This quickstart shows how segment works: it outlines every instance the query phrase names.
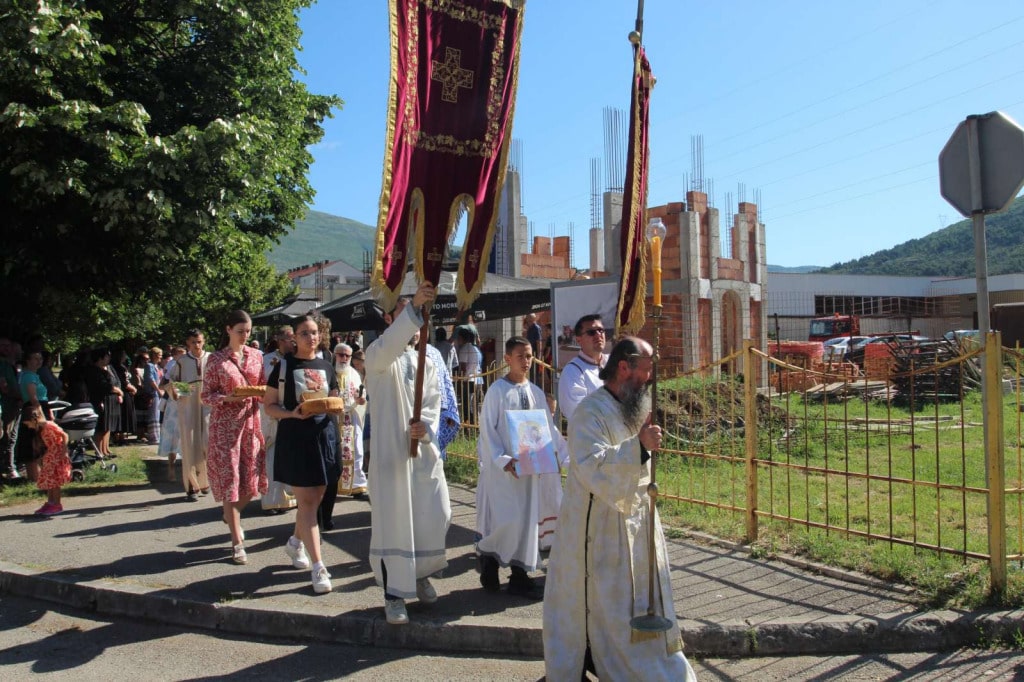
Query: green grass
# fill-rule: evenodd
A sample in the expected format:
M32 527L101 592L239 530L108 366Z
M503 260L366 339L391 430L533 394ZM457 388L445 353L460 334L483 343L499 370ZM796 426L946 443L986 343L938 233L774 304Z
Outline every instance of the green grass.
M101 469L99 463L93 464L85 469L85 480L80 483L70 482L62 488L62 496L69 497L117 487L149 484L144 457L152 452L152 448L141 446L125 446L112 450L116 457L107 461L117 465L117 472L113 472L108 469ZM0 486L0 508L30 503L42 503L46 498L46 493L36 487L34 483L25 483Z
M1003 595L989 595L987 563L952 552L987 554L987 494L963 489L987 487L980 396L971 392L963 402L896 407L881 401L813 402L791 394L758 402L758 512L796 520L795 524L761 515L755 552L765 556L780 552L800 554L824 563L854 569L917 587L931 605L975 607L993 603L1017 607L1024 605L1024 580L1019 565L1012 569ZM746 479L742 384L690 377L665 383L668 390L659 392L659 410L668 435L657 467L661 494L681 499L662 499L662 511L667 522L692 527L727 539L742 540L745 536ZM1004 397L1007 486L1019 486L1021 425L1016 396ZM1022 499L1020 494L1007 494L1008 553L1019 553ZM912 546L858 536L854 533L898 538ZM879 430L863 430L854 420L874 421ZM980 426L946 428L962 421ZM947 551L935 551L923 545L943 546Z

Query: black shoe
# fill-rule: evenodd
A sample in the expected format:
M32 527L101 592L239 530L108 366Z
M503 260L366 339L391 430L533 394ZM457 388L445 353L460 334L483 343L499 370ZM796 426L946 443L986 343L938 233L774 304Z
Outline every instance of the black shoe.
M509 595L522 597L534 600L542 600L544 595L544 587L531 578L525 572L521 571L514 571L510 578L507 590Z
M327 531L331 531L335 529L335 525L333 521L329 520L324 522L322 530Z
M481 555L478 559L478 564L480 572L480 581L482 586L486 591L494 593L500 592L500 582L498 574L499 564L493 557Z
M359 500L368 500L368 495L364 492L358 492L351 495L352 499Z

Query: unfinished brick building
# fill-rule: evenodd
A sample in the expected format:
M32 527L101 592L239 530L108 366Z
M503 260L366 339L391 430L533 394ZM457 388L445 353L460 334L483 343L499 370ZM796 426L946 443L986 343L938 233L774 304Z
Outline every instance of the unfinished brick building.
M718 209L709 206L705 192L691 191L686 193L686 203L676 202L648 208L648 218L660 217L667 229L663 252L663 319L661 335L661 356L666 377L726 357L742 347L744 339L751 338L759 348L766 348L765 291L767 276L764 227L758 220L757 205L741 201L730 225L721 227ZM642 333L643 338L653 339L653 324L649 319ZM732 251L722 254L722 229L731 230L725 241ZM740 372L743 366L737 360L724 369L730 372ZM646 309L650 312L652 304L649 296ZM648 267L648 282L652 274Z

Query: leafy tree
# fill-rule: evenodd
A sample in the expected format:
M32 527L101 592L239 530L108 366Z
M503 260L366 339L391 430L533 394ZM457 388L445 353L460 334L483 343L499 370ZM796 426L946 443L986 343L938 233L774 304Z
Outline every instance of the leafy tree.
M192 323L214 328L227 308L257 309L278 301L288 283L273 273L263 254L304 212L314 193L305 176L312 159L307 148L323 137L322 122L340 102L336 97L311 94L297 78L298 12L313 0L10 0L0 14L0 145L0 212L8 224L0 264L0 290L5 291L6 332L24 335L37 331L59 343L179 333Z

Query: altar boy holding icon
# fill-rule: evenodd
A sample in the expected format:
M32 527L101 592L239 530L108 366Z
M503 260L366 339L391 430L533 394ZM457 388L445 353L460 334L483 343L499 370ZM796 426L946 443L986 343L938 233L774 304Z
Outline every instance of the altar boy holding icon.
M556 431L543 391L527 378L533 359L532 346L526 338L515 336L506 341L504 358L509 368L506 375L492 384L485 396L480 417L480 434L477 447L480 472L477 490L477 531L480 537L477 544L482 586L489 592L500 592L499 566L511 567L508 594L535 599L543 599L543 589L527 573L536 570L539 562L538 531L538 474L558 472L552 436Z

